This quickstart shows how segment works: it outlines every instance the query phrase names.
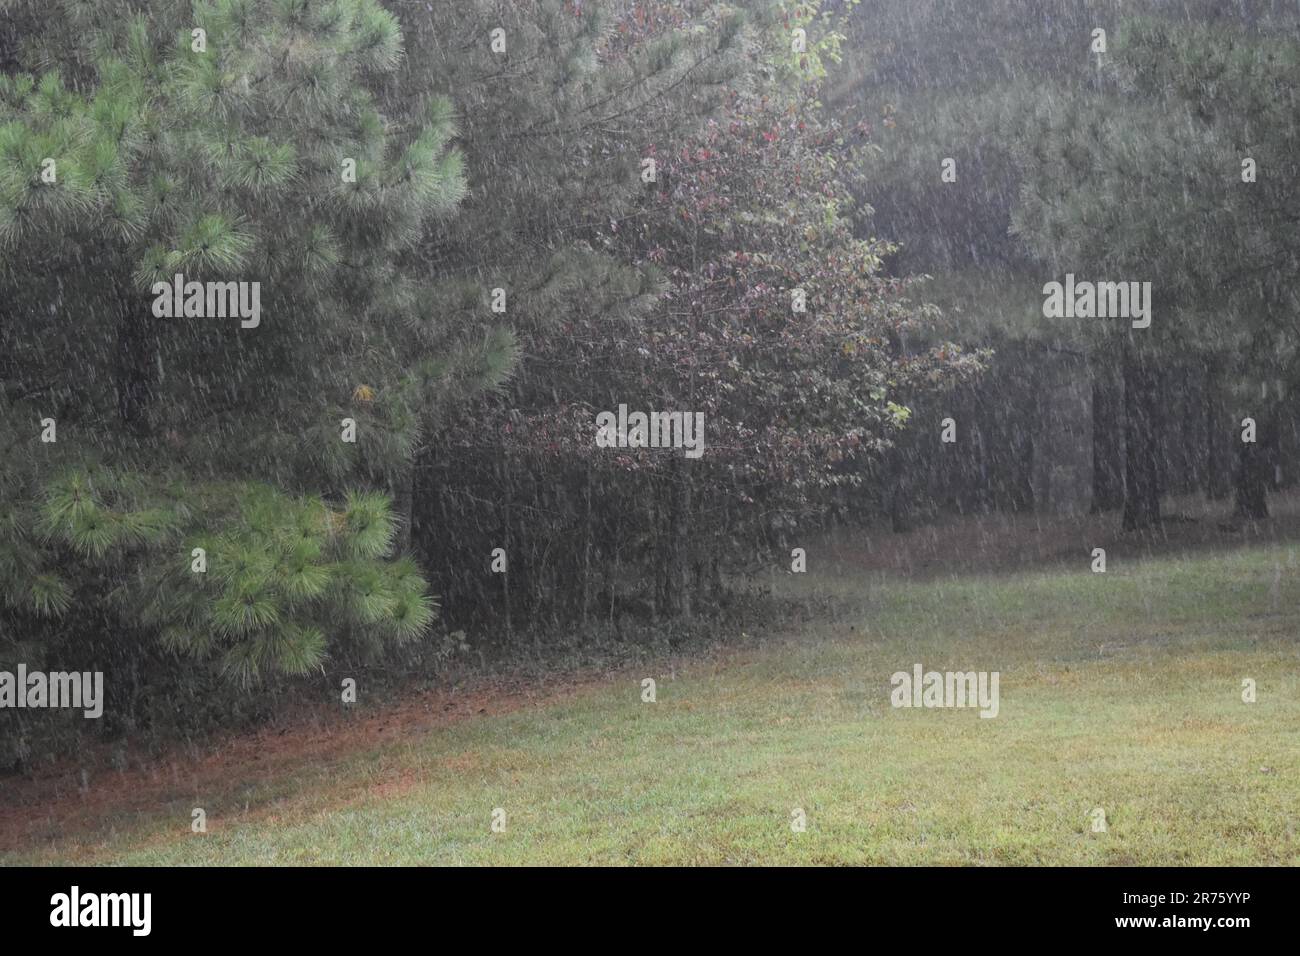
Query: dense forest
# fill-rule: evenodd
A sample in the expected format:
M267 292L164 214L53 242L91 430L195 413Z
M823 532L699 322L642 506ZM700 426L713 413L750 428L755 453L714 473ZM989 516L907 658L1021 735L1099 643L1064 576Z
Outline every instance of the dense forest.
M950 512L1106 513L1127 534L1159 535L1186 495L1230 500L1234 530L1268 518L1270 494L1297 482L1300 375L1300 11L1287 2L1075 2L914 0L718 3L711 0L206 0L0 0L0 667L107 672L104 720L45 710L0 712L0 765L23 768L82 735L163 735L258 716L274 701L326 696L367 668L425 676L478 647L539 647L567 633L595 642L706 630L754 580L791 570L807 533L834 525L910 528ZM697 421L696 446L673 442Z

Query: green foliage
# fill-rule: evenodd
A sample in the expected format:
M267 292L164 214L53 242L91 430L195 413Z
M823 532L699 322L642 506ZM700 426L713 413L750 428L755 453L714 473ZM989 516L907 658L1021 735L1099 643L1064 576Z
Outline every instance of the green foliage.
M294 766L254 759L211 787L210 805L250 808L199 840L177 824L171 780L141 781L159 796L147 813L134 790L74 831L35 830L0 859L8 865L488 865L767 864L814 865L1292 865L1296 862L1295 791L1300 695L1295 694L1295 635L1300 629L1300 579L1286 574L1276 604L1269 599L1276 566L1288 563L1291 542L1243 547L1239 540L1203 541L1189 553L1115 562L1105 577L1079 572L1076 559L1044 567L1034 523L971 522L957 532L985 538L991 572L966 574L966 556L925 547L931 532L916 536L904 567L928 558L943 568L938 581L878 567L879 556L856 536L835 539L815 551L838 556L814 574L781 576L778 596L800 612L795 625L769 615L763 630L709 628L730 652L683 664L680 653L661 651L651 661L676 661L671 704L661 703L653 723L629 717L629 684L623 672L501 713L450 721L434 733L400 726L373 737L353 734L325 771L308 755ZM942 671L952 662L997 662L1001 676L1001 717L983 721L972 709L944 714L941 726L889 706L887 675L917 660ZM484 808L498 805L502 778L507 776L527 839L499 839L483 826ZM807 832L791 837L784 794L810 811ZM1247 673L1274 692L1245 707L1238 688ZM1092 839L1087 811L1103 803L1112 830ZM375 786L376 768L412 786ZM1085 535L1102 540L1111 532L1095 518ZM1205 825L1206 792L1213 792L1214 826ZM585 781L582 801L573 800L575 778ZM675 772L648 775L644 768L663 764ZM970 785L972 765L982 766L978 787ZM446 772L471 762L476 772Z
M423 235L454 217L468 184L449 87L427 93L414 115L397 122L382 113L378 91L404 60L398 19L372 0L218 0L156 3L7 3L22 42L1 51L15 68L0 79L0 466L0 658L24 648L87 668L124 657L138 664L162 648L243 684L316 670L329 655L373 654L427 634L438 609L398 530L407 518L394 512L429 422L508 378L517 350L511 331L486 320L450 321L439 282L411 260ZM156 318L153 286L179 273L188 281L258 282L262 322L244 329L236 318ZM57 420L58 443L40 442L41 420ZM194 547L207 548L207 573L189 568ZM339 438L344 417L357 421L356 445Z
M209 702L215 681L278 686L336 659L372 660L427 633L440 611L431 589L470 627L541 625L591 610L601 586L612 609L624 567L645 595L683 578L692 521L700 550L762 556L779 533L826 512L907 422L909 395L966 377L979 361L932 330L936 315L885 269L893 244L856 235L848 180L870 136L838 124L819 100L847 48L839 6L776 0L764 3L462 0L383 7L373 0L107 0L99 4L22 0L9 4L23 41L0 43L0 373L0 481L5 491L0 553L2 652L38 643L45 659L119 663L143 689L162 685ZM679 457L594 456L592 411L626 402L706 413L709 462L685 467ZM180 273L187 282L259 282L262 320L154 316L151 300ZM484 555L510 546L510 583L483 573ZM38 423L56 419L58 443L40 442ZM791 312L793 288L807 291L807 312ZM656 159L661 178L642 181L644 159ZM193 549L205 549L207 571L192 569ZM491 49L493 28L505 30L505 52Z
M1128 20L1118 35L1106 82L1096 94L1059 101L1042 100L1018 139L1017 159L1024 176L1012 222L1013 232L1057 273L1088 270L1099 276L1152 280L1162 317L1143 338L1144 347L1185 350L1240 360L1242 368L1293 366L1298 346L1292 314L1299 303L1294 288L1300 253L1293 239L1297 172L1291 157L1300 142L1295 93L1299 47L1294 42L1253 37L1224 26L1178 26L1157 20ZM1249 156L1261 168L1256 182L1243 182L1242 163Z
M564 3L545 3L504 22L509 52L494 60L484 43L468 44L484 87L463 86L467 156L484 177L461 217L433 248L439 262L477 269L491 262L489 284L506 288L527 361L487 412L451 424L445 449L421 473L423 523L457 533L419 541L431 565L449 569L456 613L519 601L529 622L591 614L597 589L613 608L617 568L626 567L639 597L672 614L665 582L677 572L672 590L704 592L705 568L746 565L796 523L824 515L840 489L856 486L905 420L901 392L938 386L972 372L977 358L937 339L905 355L901 339L919 340L935 316L883 273L890 243L855 237L845 174L867 142L821 108L820 93L842 50L841 20L817 4L777 2L738 11L706 3L642 5L624 16L611 4L584 4L581 19ZM612 451L595 447L593 415L622 403L633 409L688 410L705 414L706 459L684 463L671 450ZM511 595L481 574L482 558L510 536ZM445 46L412 44L412 72L447 68ZM799 286L808 294L807 311L793 312L790 293ZM454 6L432 15L458 36ZM656 182L642 182L641 162L654 159ZM794 30L806 30L806 52L793 50ZM680 568L693 561L696 577L683 584ZM669 532L673 515L691 532Z

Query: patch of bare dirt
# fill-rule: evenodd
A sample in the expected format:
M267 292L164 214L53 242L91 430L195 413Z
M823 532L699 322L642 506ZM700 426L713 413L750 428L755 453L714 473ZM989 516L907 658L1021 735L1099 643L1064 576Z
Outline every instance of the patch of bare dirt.
M253 732L222 735L207 744L198 755L177 752L160 759L128 754L127 769L88 772L68 761L28 777L9 778L0 789L0 852L10 852L55 834L62 836L98 828L111 818L156 810L162 804L194 795L226 791L233 785L249 786L285 775L305 766L337 759L423 734L474 716L505 713L560 700L610 679L606 671L547 678L543 688L517 680L476 680L457 687L415 692L396 699L379 710L357 713L334 708L298 709L294 714ZM397 793L415 784L397 778L376 784Z
M544 681L478 677L447 688L415 691L395 697L378 710L359 711L303 705L257 731L217 735L198 752L179 750L160 759L128 750L123 770L84 771L81 766L95 761L66 761L28 776L0 780L0 853L50 840L102 830L108 821L133 813L150 812L171 801L268 782L298 770L412 738L471 717L506 713L558 701L626 674L607 670L593 671L549 674ZM1133 536L1120 533L1118 515L1070 517L995 515L951 519L904 534L855 530L833 536L832 556L850 566L922 579L947 575L1012 571L1087 558L1094 546L1150 554L1258 544L1263 541L1300 539L1300 494L1271 497L1273 516L1266 522L1234 527L1224 505L1174 501L1166 509L1169 519L1160 531ZM708 654L715 668L747 658L749 651L732 646ZM401 794L417 783L399 776L374 783L375 792ZM448 769L473 769L474 757L463 754L447 758Z

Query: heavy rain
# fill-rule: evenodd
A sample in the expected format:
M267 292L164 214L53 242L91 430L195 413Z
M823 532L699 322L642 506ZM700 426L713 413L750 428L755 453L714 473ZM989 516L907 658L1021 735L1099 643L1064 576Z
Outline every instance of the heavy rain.
M42 868L35 904L12 903L15 923L163 936L196 928L164 894L209 892L177 867L583 866L1162 867L1157 883L952 882L968 914L1029 938L997 884L1085 933L1137 925L1237 929L1257 919L1263 868L1300 863L1300 567L1300 6L1290 0L0 0L0 864ZM166 868L122 886L90 876L97 865ZM926 919L919 882L880 900ZM338 894L382 904L341 873ZM1199 885L1190 867L1241 867ZM269 918L277 883L247 904Z

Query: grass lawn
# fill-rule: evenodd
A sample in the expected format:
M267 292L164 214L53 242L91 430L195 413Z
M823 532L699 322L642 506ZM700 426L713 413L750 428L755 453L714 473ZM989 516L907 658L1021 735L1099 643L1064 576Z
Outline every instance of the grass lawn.
M1294 543L1136 560L1111 554L1107 574L1090 573L1086 547L1075 567L917 580L809 556L809 574L779 577L777 590L814 608L796 632L735 642L708 657L563 693L548 703L449 724L248 783L236 777L210 792L171 794L151 811L113 816L72 832L49 833L0 857L4 863L224 864L807 864L1300 864L1300 568ZM1000 714L983 720L975 709L891 709L889 676L916 663L928 669L1000 671ZM190 833L191 808L206 809L208 833ZM640 677L657 680L657 703L641 702ZM1242 702L1243 678L1257 682L1257 703ZM1107 832L1092 832L1093 808L1104 808ZM493 808L505 810L505 832L491 831ZM806 813L806 832L790 828L795 807Z

